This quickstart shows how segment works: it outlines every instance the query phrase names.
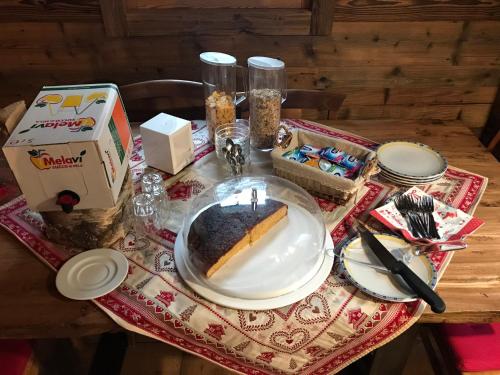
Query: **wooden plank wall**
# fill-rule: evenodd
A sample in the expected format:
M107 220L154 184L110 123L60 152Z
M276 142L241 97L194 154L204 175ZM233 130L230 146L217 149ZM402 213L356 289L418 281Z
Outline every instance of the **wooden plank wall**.
M338 91L346 94L347 98L337 117L344 119L428 119L433 121L461 119L477 132L483 126L500 81L500 0L478 0L473 3L454 0L398 0L385 3L373 0L361 2L342 0L210 0L85 0L71 1L31 0L3 0L0 5L0 106L22 98L31 99L43 84L73 83L111 81L121 84L150 79L169 78L200 80L199 52L210 50L221 51L235 55L242 64L251 55L266 55L284 59L288 68L289 87ZM324 118L328 114L309 111L303 114L312 118Z

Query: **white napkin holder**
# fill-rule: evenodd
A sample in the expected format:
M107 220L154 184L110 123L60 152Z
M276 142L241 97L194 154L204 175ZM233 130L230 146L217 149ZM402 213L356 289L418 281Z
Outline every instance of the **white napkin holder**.
M194 158L194 149L192 137L191 122L165 113L161 113L140 125L144 154L147 165L166 172L170 174L176 174L186 166L192 162Z

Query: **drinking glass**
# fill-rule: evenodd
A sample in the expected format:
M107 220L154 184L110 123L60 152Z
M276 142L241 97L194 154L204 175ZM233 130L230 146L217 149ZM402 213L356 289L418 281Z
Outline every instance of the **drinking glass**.
M248 120L239 119L232 123L223 124L216 128L215 135L215 144L217 157L232 174L237 175L247 171L251 162L250 157L250 130Z
M154 198L151 194L147 193L141 193L136 195L132 198L132 202L134 218L134 231L140 235L145 236L150 233L154 232L158 225L158 215L156 207Z
M151 194L153 196L159 222L162 223L167 219L168 215L168 198L167 193L164 186L162 176L158 173L153 172L153 173L144 174L141 180L142 192Z

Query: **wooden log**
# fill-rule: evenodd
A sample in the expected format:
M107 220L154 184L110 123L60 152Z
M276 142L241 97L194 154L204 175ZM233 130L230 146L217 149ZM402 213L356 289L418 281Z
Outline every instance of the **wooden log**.
M388 91L385 103L388 104L457 104L461 103L466 104L487 104L493 102L497 91L497 87L494 86L490 87L472 87L468 88L456 87L440 87L418 88L398 87L392 88ZM352 104L371 104L367 103L357 102Z
M0 49L4 72L12 72L20 69L19 62L28 65L29 69L52 68L56 65L63 72L71 68L80 69L110 71L112 62L113 69L119 68L147 66L166 71L184 66L198 66L198 53L203 50L220 50L233 54L241 61L253 55L266 53L285 60L287 67L348 67L361 66L370 69L382 66L401 65L419 65L447 67L454 65L488 68L500 65L500 37L495 39L496 34L500 35L500 22L490 23L489 28L479 28L476 23L469 23L466 41L462 40L457 50L457 39L461 37L462 23L437 22L444 30L428 22L416 22L407 27L402 23L396 23L402 31L396 32L396 28L390 23L378 23L374 26L361 22L334 25L332 36L299 36L290 39L282 36L236 34L224 39L214 35L186 36L160 36L148 38L104 38L102 25L64 23L60 25L44 23L33 25L26 23L5 24L5 35L0 35ZM269 15L260 20L262 27L275 27L273 18L282 19L274 11L268 10ZM243 26L243 19L205 32L218 34L239 24ZM194 29L205 27L195 23L182 32ZM248 31L259 25L253 23L242 27ZM277 27L270 33L287 33ZM184 14L184 10L167 10ZM158 17L156 21L167 22ZM255 13L260 10L248 10Z
M182 9L156 10L131 10L126 12L128 35L133 36L174 35L199 35L206 34L213 35L245 33L268 35L309 35L311 11L304 9L225 9L204 9L193 11L186 11Z
M26 104L24 100L22 100L11 104L1 109L0 110L0 126L2 126L2 130L6 130L8 134L11 134L14 129L17 125L26 111Z
M124 0L100 0L101 13L103 18L103 21L106 32L107 35L111 37L123 37L127 35L127 28L125 14L125 9Z
M334 8L334 0L312 0L312 5L311 26L310 35L330 35L332 31L332 27Z
M39 22L40 20L63 21L93 21L100 20L100 12L97 0L61 1L38 1L2 0L0 3L0 22L10 22L14 20L32 21Z
M204 0L126 0L127 8L152 9L188 8L270 8L307 8L310 6L308 0L212 0L208 1Z
M412 87L460 86L465 87L496 86L500 80L500 68L449 66L451 67L407 65L397 65L393 66L374 66L369 68L357 66L353 67L323 68L288 68L289 88L326 89L332 89L343 86L375 88L373 87L399 87L403 86Z
M131 226L127 208L133 193L133 190L130 172L128 172L125 178L116 206L109 209L96 209L76 210L68 214L61 211L40 212L45 222L46 234L49 239L60 244L86 249L109 247L114 243L125 236Z
M359 2L348 0L337 0L335 8L334 20L351 21L392 21L447 20L494 20L498 19L500 12L500 4L498 0L480 0L472 2L461 2L454 0L445 0L441 1L429 0L400 0L388 2L382 2L374 0Z

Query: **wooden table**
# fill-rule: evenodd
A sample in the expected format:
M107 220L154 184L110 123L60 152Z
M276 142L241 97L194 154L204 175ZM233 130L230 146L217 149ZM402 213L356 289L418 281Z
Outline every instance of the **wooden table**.
M353 132L379 142L398 139L404 139L423 142L439 150L448 158L451 165L489 177L489 185L474 215L486 221L485 225L468 239L469 248L455 254L438 287L438 291L447 303L447 311L439 316L426 309L420 320L424 323L435 322L477 322L500 321L500 224L500 165L471 132L459 121L438 124L394 121L320 121L326 125ZM74 337L96 334L120 328L109 318L89 302L70 301L59 295L54 286L55 273L47 268L7 232L0 230L0 285L0 338L19 337L45 338L54 337Z

